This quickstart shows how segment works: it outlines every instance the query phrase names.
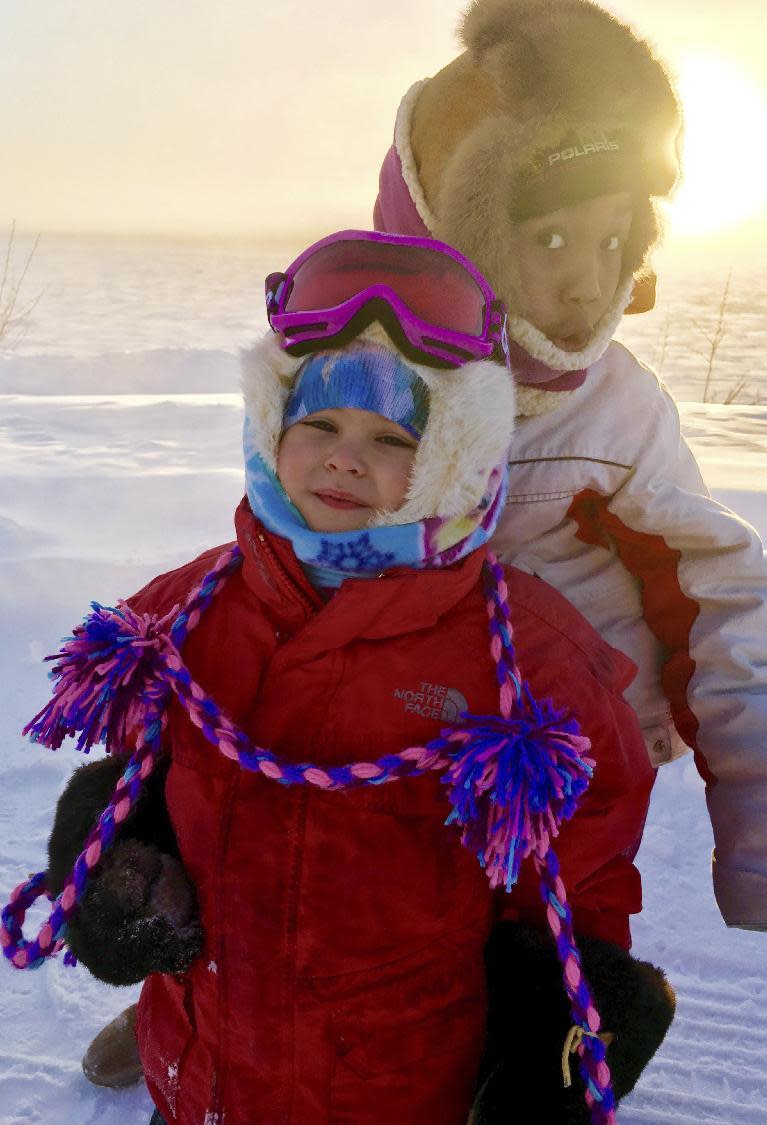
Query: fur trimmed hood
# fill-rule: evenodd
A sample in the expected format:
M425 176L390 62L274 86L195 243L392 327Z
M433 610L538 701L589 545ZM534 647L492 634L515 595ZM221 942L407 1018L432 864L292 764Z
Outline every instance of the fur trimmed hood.
M406 361L428 387L430 402L428 421L417 451L406 503L394 513L379 513L374 526L414 523L435 517L451 519L465 516L481 502L493 470L506 462L515 414L515 389L507 370L495 361L477 361L453 370L440 370ZM242 388L252 443L272 472L276 472L276 459L285 406L295 377L307 357L294 357L282 350L275 334L270 331L242 356ZM359 336L396 350L385 331L375 323Z

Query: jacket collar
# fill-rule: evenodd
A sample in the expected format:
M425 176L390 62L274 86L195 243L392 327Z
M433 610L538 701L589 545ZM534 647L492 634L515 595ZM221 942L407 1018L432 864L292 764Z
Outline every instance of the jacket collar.
M246 498L234 513L238 544L243 554L243 580L249 589L277 620L292 632L302 628L304 642L317 652L341 647L356 638L379 639L411 632L430 626L455 607L478 583L486 552L482 547L451 566L435 570L394 569L377 579L348 579L329 602L325 603L308 581L289 541L269 532L252 513Z

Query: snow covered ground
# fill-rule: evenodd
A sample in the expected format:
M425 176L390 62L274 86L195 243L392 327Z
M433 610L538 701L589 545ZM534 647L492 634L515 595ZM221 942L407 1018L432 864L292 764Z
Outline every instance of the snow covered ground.
M48 685L41 659L81 617L92 598L108 604L135 589L155 573L231 537L231 514L241 492L239 400L235 394L171 393L174 381L158 362L154 394L45 395L44 380L29 394L0 394L0 719L0 897L45 861L45 843L58 793L80 758L65 748L55 754L23 742L19 730L47 697ZM711 841L701 784L688 757L661 771L639 860L645 883L645 911L635 922L635 953L664 965L678 992L678 1015L663 1048L620 1113L622 1125L699 1125L702 1121L741 1125L767 1124L767 934L726 931L713 903L708 870ZM137 989L111 989L57 961L32 974L0 966L3 1035L0 1041L0 1125L139 1125L149 1120L151 1106L144 1085L117 1093L93 1088L82 1076L78 1060L94 1032L135 997ZM739 511L767 537L767 407L716 407L695 403L682 406L684 427L715 496ZM200 384L178 378L174 390ZM51 378L48 388L68 385Z

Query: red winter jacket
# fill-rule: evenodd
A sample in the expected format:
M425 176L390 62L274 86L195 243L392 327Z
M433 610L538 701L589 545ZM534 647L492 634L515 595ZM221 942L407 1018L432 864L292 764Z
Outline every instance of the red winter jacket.
M545 924L536 881L527 871L511 896L492 891L476 859L461 846L457 829L444 827L448 806L437 774L346 792L280 786L225 759L174 704L169 723L170 767L165 794L184 864L197 889L207 948L184 978L155 974L145 982L139 1008L138 1039L148 1087L167 1122L230 1125L464 1125L486 1030L482 949L495 918L521 916ZM346 582L326 605L308 584L288 542L266 532L243 501L235 521L245 563L214 600L183 648L193 676L254 740L292 760L338 764L375 758L431 739L458 710L497 714L497 691L479 575L484 551L441 571L394 571L377 580ZM509 597L519 662L535 694L571 707L594 744L595 780L555 845L579 930L628 945L628 914L641 909L640 876L629 860L643 824L652 776L637 722L620 695L633 666L610 648L564 599L537 579L509 569ZM181 600L212 564L216 551L154 581L131 603L143 611L165 612Z

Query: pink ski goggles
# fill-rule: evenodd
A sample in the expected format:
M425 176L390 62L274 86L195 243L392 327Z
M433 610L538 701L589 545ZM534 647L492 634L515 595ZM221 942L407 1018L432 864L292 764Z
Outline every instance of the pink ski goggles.
M265 282L268 320L285 350L298 356L354 337L373 321L381 321L405 355L431 366L456 368L473 360L492 357L509 366L506 309L477 268L455 249L441 242L424 238L354 230L332 234L309 247L282 273L269 274Z

